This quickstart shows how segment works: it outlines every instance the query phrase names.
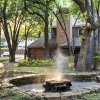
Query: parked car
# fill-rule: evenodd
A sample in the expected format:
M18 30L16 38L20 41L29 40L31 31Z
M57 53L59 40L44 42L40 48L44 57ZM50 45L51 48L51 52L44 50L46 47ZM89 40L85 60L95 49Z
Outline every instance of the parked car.
M2 56L9 56L9 52L4 52Z

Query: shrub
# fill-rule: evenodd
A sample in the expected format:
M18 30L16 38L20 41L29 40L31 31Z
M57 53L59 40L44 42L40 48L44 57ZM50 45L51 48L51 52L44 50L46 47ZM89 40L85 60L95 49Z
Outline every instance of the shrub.
M26 67L24 66L29 67L27 66L32 67L43 67L52 66L53 65L53 61L51 60L42 60L36 59L38 60L27 61L27 60L19 63L18 66Z
M76 57L72 56L68 56L67 58L66 56L67 63L67 67L71 69L73 69L74 65L74 58Z
M23 93L9 89L2 87L0 87L0 100L6 100L6 99L5 98L5 97L9 98L7 100L30 100L34 100L27 94Z
M99 67L100 65L100 53L96 53L94 59L94 65L95 67Z
M84 100L100 100L100 93L94 93L90 94L86 94L84 97Z

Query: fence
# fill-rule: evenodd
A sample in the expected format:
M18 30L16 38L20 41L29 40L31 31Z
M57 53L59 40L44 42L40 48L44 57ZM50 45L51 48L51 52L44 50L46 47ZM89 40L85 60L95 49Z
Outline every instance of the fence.
M25 50L23 49L17 49L16 52L16 54L24 54ZM5 52L9 52L9 50L7 49L1 49L1 54L3 54Z

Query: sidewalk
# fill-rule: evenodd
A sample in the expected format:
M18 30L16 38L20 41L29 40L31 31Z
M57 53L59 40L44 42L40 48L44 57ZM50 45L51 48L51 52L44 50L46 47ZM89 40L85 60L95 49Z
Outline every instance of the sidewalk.
M0 62L0 69L5 69L5 70L12 67L16 67L17 66L19 62L23 61L24 57L23 55L16 55L15 58L16 56L16 61L15 62L3 61L5 62Z

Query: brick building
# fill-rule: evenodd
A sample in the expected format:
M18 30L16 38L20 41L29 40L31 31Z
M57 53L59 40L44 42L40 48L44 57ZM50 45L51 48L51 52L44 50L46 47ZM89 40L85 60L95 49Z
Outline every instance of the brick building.
M72 17L66 16L68 15L68 11L66 14L65 12L64 18L66 18L66 22L65 20L66 25L66 29L70 43L70 46L73 46L73 41L74 41L75 51L74 49L74 53L77 57L78 52L79 54L81 43L81 41L80 41L83 34L83 32L82 32L84 28L85 24L84 22L77 22L76 25L74 25L75 21L76 20ZM51 33L49 35L49 57L52 58L52 56L57 48L58 47L59 47L63 50L61 51L67 55L69 54L68 46L67 44L67 40L63 31L58 21L57 21L55 26L52 26L51 31ZM39 38L31 44L28 47L28 57L32 59L43 59L44 57L44 37L41 37ZM87 66L92 66L93 63L94 49L95 51L94 46L95 48L94 43L94 38L95 40L93 33L94 32L92 32L90 40L89 53L88 53L86 61L87 61ZM100 39L100 35L98 35L99 31L97 30L96 29L95 37L98 37L96 44L96 51L98 51L100 46L99 45ZM73 39L72 37L74 37L74 40Z
M61 51L67 55L69 54L69 52L67 44L67 40L65 34L62 29L58 21L57 21L55 26L52 26L51 31L51 33L49 33L49 56L51 59L53 54L57 48L58 47L59 47L63 50ZM28 58L33 59L43 59L44 57L44 38L43 36L39 38L28 46ZM81 45L81 44L79 40L79 33L76 32L79 32L77 27L74 27L75 29L73 29L72 19L68 16L68 11L67 9L63 16L67 19L65 20L66 28L66 32L67 32L70 43L70 46L73 46L72 38L73 30L75 30L76 33L74 42L75 44L75 53L77 52L78 54L79 50L79 49Z

